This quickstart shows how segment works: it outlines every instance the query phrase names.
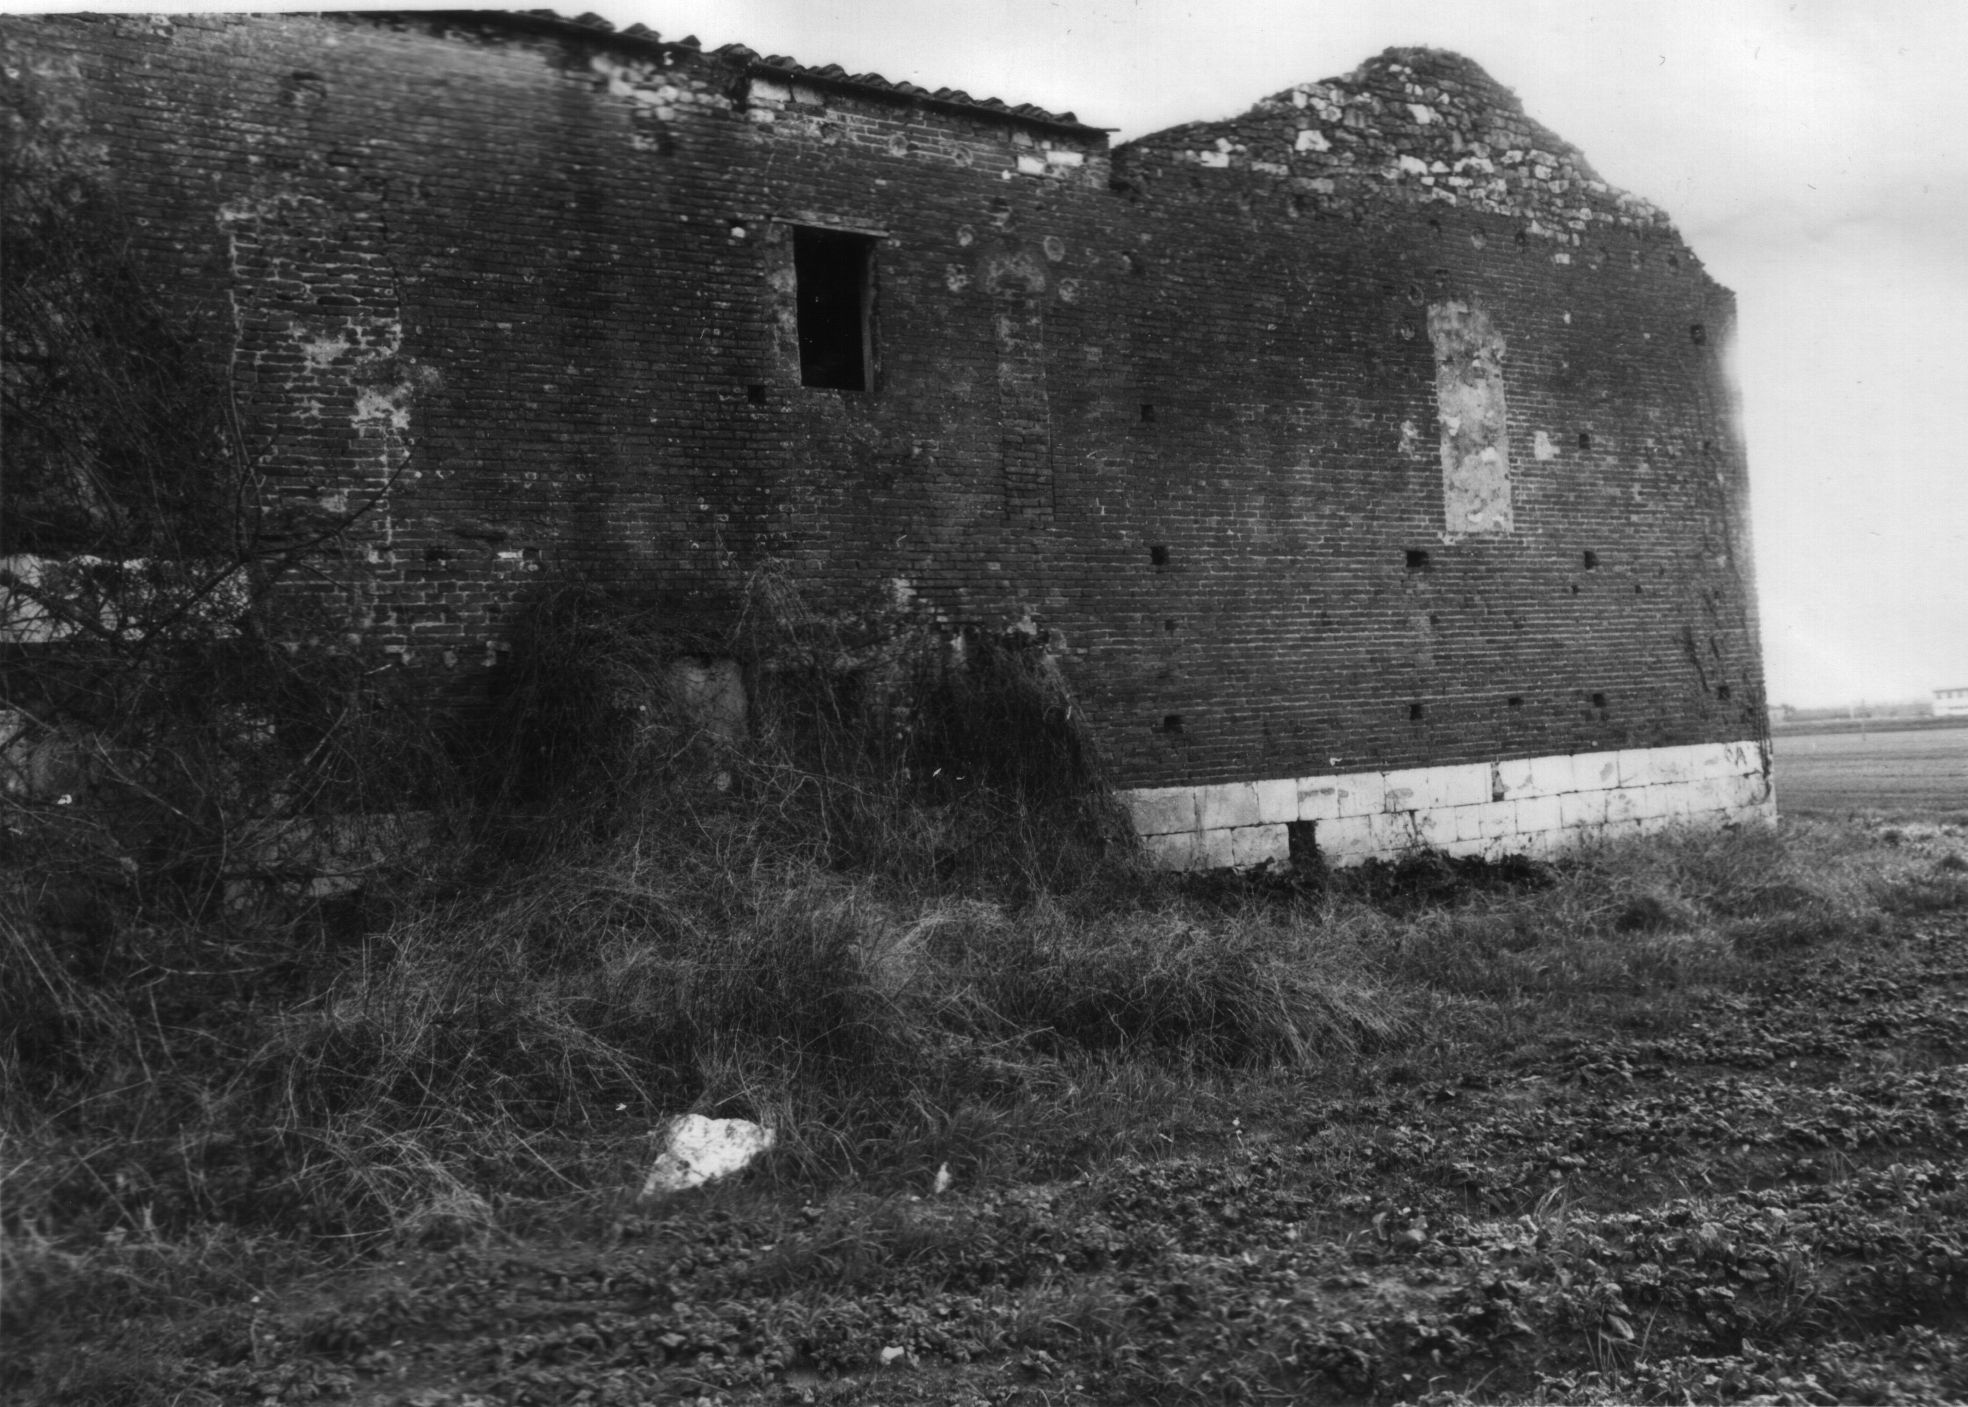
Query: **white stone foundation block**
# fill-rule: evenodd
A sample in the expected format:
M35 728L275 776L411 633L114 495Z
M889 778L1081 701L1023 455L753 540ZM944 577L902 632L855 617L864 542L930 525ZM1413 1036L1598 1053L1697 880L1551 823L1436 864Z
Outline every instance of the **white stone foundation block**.
M1458 841L1497 839L1515 833L1517 826L1517 802L1507 801L1487 801L1477 805L1462 806L1454 809L1455 835Z
M1151 861L1158 868L1176 871L1185 871L1199 868L1201 848L1198 834L1192 830L1188 832L1156 834L1142 836L1143 846Z
M1381 842L1375 828L1376 817L1362 816L1344 816L1317 823L1314 835L1315 843L1320 853L1329 864L1341 864L1363 860L1376 854Z
M1712 766L1715 775L1742 775L1763 770L1760 747L1746 743L1716 745Z
M1429 849L1456 855L1552 855L1580 844L1644 834L1692 821L1710 825L1775 818L1765 747L1755 742L1620 750L1373 772L1144 789L1122 795L1151 859L1167 869L1194 869L1284 863L1290 858L1290 823L1309 824L1318 850L1328 863L1342 865Z
M1300 783L1297 779L1285 778L1262 781L1255 784L1257 796L1259 824L1282 824L1300 820Z
M1622 825L1637 820L1645 801L1646 787L1627 786L1602 794L1606 824L1610 826Z
M1232 840L1233 832L1227 828L1199 831L1197 863L1198 868L1213 869L1233 868L1236 863Z
M1558 796L1538 796L1514 802L1516 813L1516 831L1520 834L1535 834L1558 829L1562 823Z
M1506 798L1515 800L1553 796L1575 790L1573 760L1570 755L1554 755L1542 757L1502 761L1495 764L1496 780Z
M1240 870L1267 863L1282 865L1288 863L1290 855L1288 831L1284 823L1245 827L1230 831L1232 864Z
M1383 811L1429 811L1488 802L1492 796L1491 765L1484 763L1394 771L1383 774Z
M1615 751L1573 754L1574 791L1603 791L1619 786L1619 753Z
M1150 836L1192 831L1198 827L1198 812L1195 788L1172 787L1131 791L1124 794L1136 832L1141 835Z
M1602 790L1571 792L1557 797L1560 826L1567 829L1596 829L1604 826L1607 819L1607 792Z
M1254 825L1260 821L1256 784L1246 782L1213 785L1199 789L1198 802L1198 825L1204 831Z
M1347 793L1341 778L1327 777L1300 779L1297 784L1297 820L1321 822L1337 818L1342 814L1342 802Z
M1397 822L1396 830L1404 835L1403 848L1410 850L1438 849L1454 842L1457 838L1454 819L1447 808L1432 810L1420 810L1391 815L1388 819Z
M1656 799L1659 815L1669 818L1685 817L1689 813L1693 800L1693 782L1659 784L1649 789Z
M1380 772L1346 774L1334 779L1337 783L1338 815L1343 817L1372 815L1384 810L1384 778Z

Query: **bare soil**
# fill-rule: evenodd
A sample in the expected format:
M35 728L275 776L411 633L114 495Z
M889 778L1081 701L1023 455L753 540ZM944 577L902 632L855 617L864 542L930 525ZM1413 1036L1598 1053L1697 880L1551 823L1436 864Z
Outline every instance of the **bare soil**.
M128 1322L72 1367L63 1400L249 1403L321 1400L451 1407L528 1403L983 1403L1319 1401L1947 1402L1968 1399L1968 915L1907 916L1869 946L1818 949L1775 927L1764 938L1797 952L1752 986L1541 1029L1487 1068L1456 1071L1372 1063L1344 1077L1262 1072L1218 1082L1157 1134L1161 1150L1082 1160L1066 1145L1016 1179L964 1176L935 1196L932 1170L882 1186L798 1187L759 1172L652 1207L628 1200L567 1207L565 1223L429 1244L357 1273L295 1278L247 1297ZM1128 1100L1130 1075L1115 1067L1111 1096Z

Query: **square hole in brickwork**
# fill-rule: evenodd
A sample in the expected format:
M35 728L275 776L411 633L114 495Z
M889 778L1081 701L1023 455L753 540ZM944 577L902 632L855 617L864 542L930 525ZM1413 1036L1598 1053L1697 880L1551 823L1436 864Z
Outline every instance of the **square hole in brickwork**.
M1524 704L1524 700L1522 696L1508 696L1506 701L1507 707L1513 709L1521 709Z
M1163 621L1163 628L1165 633L1171 635L1177 633L1178 629L1178 621L1172 618L1168 618Z
M873 335L874 237L837 230L797 227L793 229L797 324L803 386L864 391L872 388L874 357Z
M1718 701L1727 702L1731 700L1731 687L1725 683L1717 687L1716 694Z
M746 391L748 404L762 406L767 403L767 387L763 384L749 384Z
M1589 549L1582 552L1582 563L1585 570L1596 570L1599 564L1597 552Z
M1182 716L1177 714L1164 715L1159 726L1159 731L1165 734L1174 735L1181 735L1184 731L1184 722Z
M1140 420L1144 423L1156 423L1156 407L1150 403L1141 403L1139 408L1140 414Z
M1598 709L1603 709L1607 707L1607 695L1602 692L1594 692L1591 696L1591 703L1593 708Z
M1423 549L1407 549L1405 553L1405 565L1407 570L1411 572L1426 571L1431 569L1431 560L1429 552Z
M1412 702L1408 707L1408 717L1410 722L1418 722L1424 719L1424 705L1419 702Z
M1578 448L1583 451L1589 451L1592 447L1592 434L1587 431L1579 431L1577 438Z
M1690 324L1689 332L1692 343L1697 346L1704 345L1706 341L1705 325L1698 323Z
M1170 564L1170 550L1168 546L1163 544L1154 544L1149 547L1151 565L1159 568L1166 567Z

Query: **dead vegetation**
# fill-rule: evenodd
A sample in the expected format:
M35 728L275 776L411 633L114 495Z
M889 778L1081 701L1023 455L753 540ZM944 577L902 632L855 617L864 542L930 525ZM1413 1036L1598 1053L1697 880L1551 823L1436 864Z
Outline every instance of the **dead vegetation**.
M994 643L951 688L942 655L865 655L858 678L758 667L743 741L707 731L664 681L680 645L584 593L543 607L580 649L514 670L515 689L454 815L457 850L353 901L172 916L109 884L85 913L17 885L0 908L8 970L4 1248L10 1391L29 1401L94 1402L393 1394L428 1379L516 1402L677 1391L907 1401L920 1373L1080 1396L1179 1401L1319 1390L1377 1396L1701 1394L1709 1357L1753 1387L1783 1377L1776 1348L1837 1327L1851 1382L1954 1383L1901 1339L1951 1313L1952 1183L1935 1171L1959 1139L1948 993L1967 895L1958 829L1801 827L1669 837L1505 869L1425 857L1401 866L1180 881L1147 873L1117 837L1038 646ZM633 1203L656 1124L686 1109L771 1123L780 1146L748 1180L652 1212ZM1909 1248L1890 1295L1826 1242L1751 1238L1752 1208L1695 1190L1718 1177L1783 1189L1782 1225L1837 1156L1871 1235ZM1082 783L1047 792L965 754L1048 722ZM1704 1331L1741 1266L1761 1266L1792 1299ZM1816 1083L1714 1084L1714 1072L1802 1062ZM806 620L808 658L853 659L846 626ZM66 822L68 808L14 808L14 835ZM1872 1180L1891 1174L1911 1199L1879 1212ZM585 740L523 772L542 736ZM353 1274L317 1300L303 1265ZM491 1326L518 1311L539 1325L516 1338ZM1818 1013L1849 1001L1849 1035ZM919 1203L943 1168L957 1191Z

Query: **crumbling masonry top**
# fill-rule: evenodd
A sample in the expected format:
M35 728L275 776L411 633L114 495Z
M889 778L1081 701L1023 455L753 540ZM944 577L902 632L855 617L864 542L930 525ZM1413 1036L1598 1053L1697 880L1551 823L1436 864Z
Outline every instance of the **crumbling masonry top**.
M1218 169L1281 184L1296 193L1341 200L1368 192L1414 204L1442 203L1522 220L1528 234L1574 244L1593 226L1671 232L1670 220L1657 206L1602 182L1578 150L1526 115L1515 95L1462 55L1426 48L1390 48L1344 77L1299 85L1261 101L1238 118L1177 126L1120 147L1115 153L1115 178L1141 185L1181 169Z

